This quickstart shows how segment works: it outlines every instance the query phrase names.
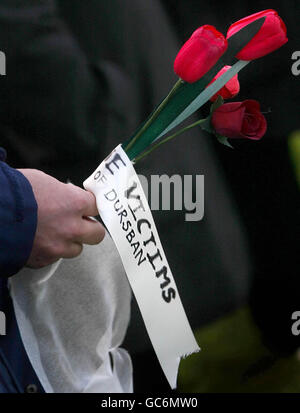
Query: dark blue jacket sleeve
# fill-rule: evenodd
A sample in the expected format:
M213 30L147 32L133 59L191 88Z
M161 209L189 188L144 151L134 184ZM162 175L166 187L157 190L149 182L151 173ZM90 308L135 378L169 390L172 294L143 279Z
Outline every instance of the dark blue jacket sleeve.
M8 277L18 272L26 263L29 257L32 247L36 229L37 221L37 204L30 184L23 174L16 170L10 167L5 163L0 160L0 276Z

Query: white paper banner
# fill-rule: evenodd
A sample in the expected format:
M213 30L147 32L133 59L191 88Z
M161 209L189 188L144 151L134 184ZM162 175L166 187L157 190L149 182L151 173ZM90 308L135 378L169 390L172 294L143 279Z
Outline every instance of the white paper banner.
M146 198L140 182L131 162L120 144L100 165L90 177L83 184L85 188L95 194L100 215L115 243L121 257L127 276L141 312L146 328L155 351L162 368L172 389L176 388L177 376L180 358L200 350L194 336L183 308L175 282L162 247L156 227Z

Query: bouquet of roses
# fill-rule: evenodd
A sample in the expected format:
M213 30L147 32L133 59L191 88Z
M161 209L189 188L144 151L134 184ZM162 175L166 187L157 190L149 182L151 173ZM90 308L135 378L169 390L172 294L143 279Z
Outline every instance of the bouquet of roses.
M224 99L233 98L239 91L238 72L252 61L270 53L287 42L286 28L282 20L274 10L266 10L247 17L231 25L228 30L226 38L212 26L205 25L197 29L183 46L175 59L174 69L179 79L169 93L138 129L131 138L121 145L117 146L84 183L84 187L95 194L100 215L118 249L129 281L139 306L150 338L164 372L172 388L176 386L177 371L180 357L200 350L188 322L181 302L174 278L167 262L152 215L133 164L164 143L190 128L198 126L215 135L221 143L230 146L227 139L244 138L259 140L266 132L266 120L261 112L259 103L253 99L242 102L224 103ZM210 100L212 101L209 117L201 119L170 134L170 132Z

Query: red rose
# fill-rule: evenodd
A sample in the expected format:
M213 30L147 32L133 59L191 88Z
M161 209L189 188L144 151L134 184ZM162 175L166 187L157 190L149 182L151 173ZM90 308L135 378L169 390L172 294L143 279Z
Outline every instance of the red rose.
M238 79L238 75L237 74L231 78L211 99L210 100L214 102L217 98L219 94L224 99L228 99L232 98L238 94L240 90L240 87ZM222 68L208 85L208 86L211 84L218 78L231 68L232 67L227 65Z
M232 24L229 28L227 34L227 39L247 25L260 18L265 16L266 18L262 26L258 32L244 48L238 53L236 57L241 60L253 60L266 55L278 49L288 41L286 34L287 32L285 24L276 11L269 9L248 16Z
M174 64L174 71L180 78L189 83L192 83L198 80L211 69L227 49L227 41L223 35L212 26L208 25L204 25L196 30L189 39L182 47L177 55Z
M246 100L243 102L235 102L223 104L213 112L211 123L217 134L231 138L245 138L255 140L261 139L265 134L267 127L267 123L265 118L260 111L260 104L254 100Z

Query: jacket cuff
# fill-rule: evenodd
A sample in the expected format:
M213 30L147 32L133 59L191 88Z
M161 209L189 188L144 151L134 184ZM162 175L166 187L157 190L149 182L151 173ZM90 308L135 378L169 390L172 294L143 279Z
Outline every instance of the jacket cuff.
M11 168L3 162L0 162L0 182L1 186L0 197L0 246L0 276L8 277L17 273L27 262L31 252L37 225L37 205L31 185L24 175L15 169Z

